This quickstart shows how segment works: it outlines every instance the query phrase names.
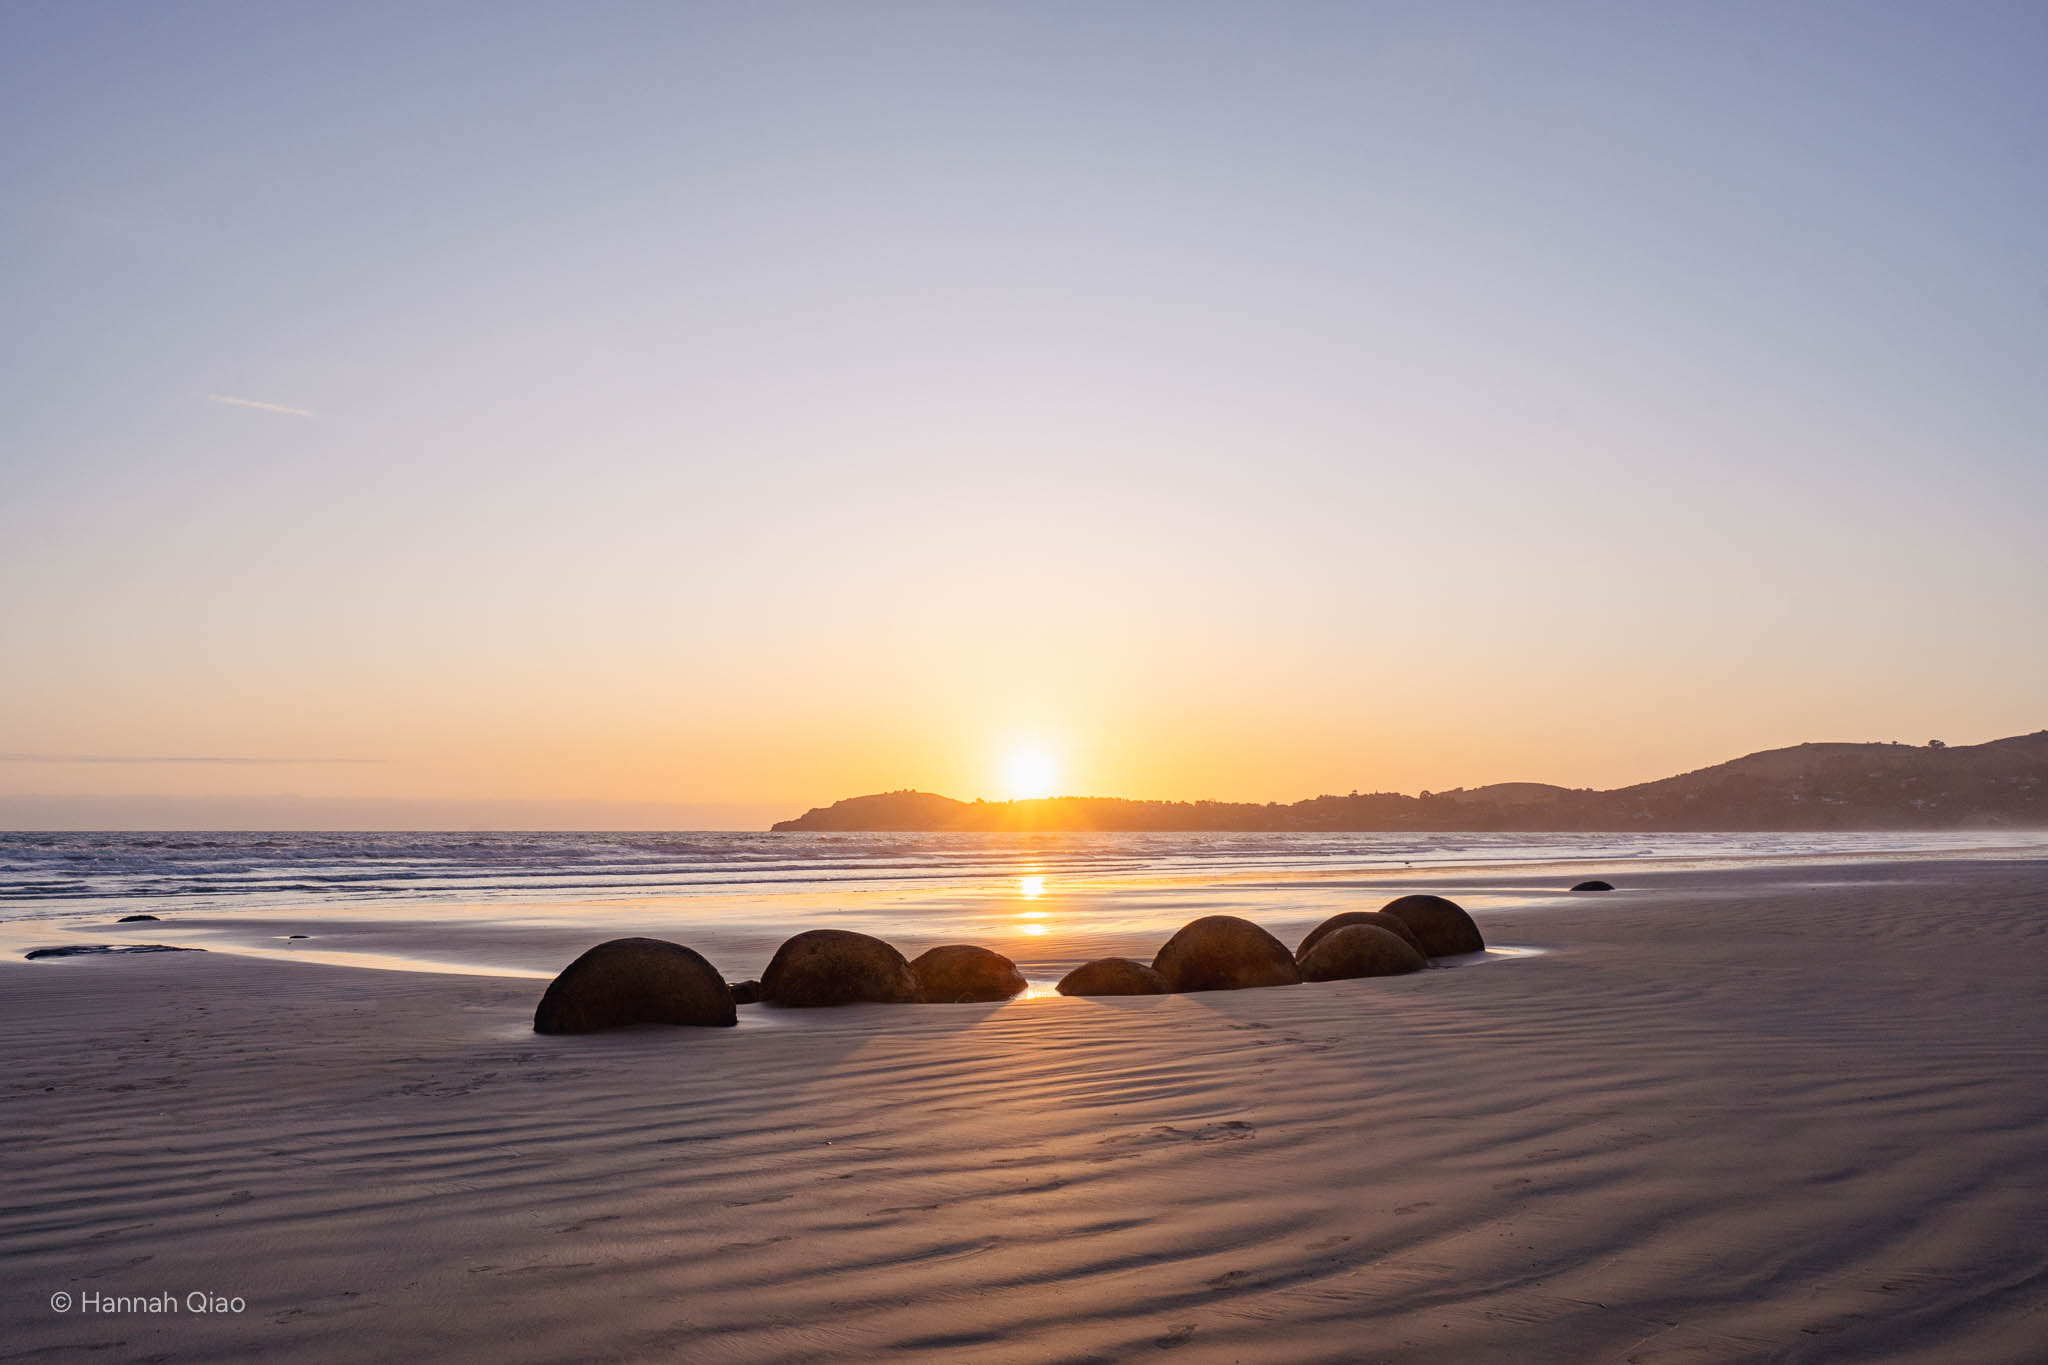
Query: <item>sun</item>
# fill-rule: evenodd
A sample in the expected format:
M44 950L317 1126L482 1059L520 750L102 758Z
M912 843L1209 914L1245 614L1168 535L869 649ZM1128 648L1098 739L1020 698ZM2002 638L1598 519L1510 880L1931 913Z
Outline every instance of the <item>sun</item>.
M1013 751L1005 761L1004 774L1008 797L1013 800L1038 799L1055 795L1059 777L1056 763L1050 755L1041 749L1031 748Z

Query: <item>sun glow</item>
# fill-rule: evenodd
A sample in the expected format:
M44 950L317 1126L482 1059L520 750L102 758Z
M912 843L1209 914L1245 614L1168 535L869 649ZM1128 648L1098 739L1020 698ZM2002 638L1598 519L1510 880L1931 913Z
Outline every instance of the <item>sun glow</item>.
M1059 778L1057 767L1052 757L1043 750L1034 748L1015 751L1009 755L1004 768L1005 781L1009 798L1013 800L1036 799L1054 796Z

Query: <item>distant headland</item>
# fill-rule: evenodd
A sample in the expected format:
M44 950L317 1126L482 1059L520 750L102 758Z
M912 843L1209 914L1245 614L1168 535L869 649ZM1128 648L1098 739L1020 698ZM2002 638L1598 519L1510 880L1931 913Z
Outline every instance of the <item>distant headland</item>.
M1558 832L1631 829L1651 832L2010 828L2048 827L2048 730L1971 746L1885 743L1811 743L1753 754L1694 772L1604 792L1521 781L1443 792L1324 795L1288 804L1148 801L1101 797L1060 797L1002 802L966 801L910 790L848 798L771 826L777 832L860 831L1379 831L1402 830Z

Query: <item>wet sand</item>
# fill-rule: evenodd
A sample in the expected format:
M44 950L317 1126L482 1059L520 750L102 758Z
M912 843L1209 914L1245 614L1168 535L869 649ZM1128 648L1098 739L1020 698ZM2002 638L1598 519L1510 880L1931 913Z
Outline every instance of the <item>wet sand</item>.
M1635 873L1620 892L1477 916L1491 941L1544 951L1386 980L1153 999L742 1013L742 1027L543 1039L528 1031L538 981L267 961L208 951L0 963L0 1048L5 1051L0 1359L254 1358L1074 1361L2038 1360L2048 1315L2048 862L1979 859ZM176 1297L179 1312L84 1312L85 1295ZM182 1306L191 1291L242 1299L243 1311L197 1314Z

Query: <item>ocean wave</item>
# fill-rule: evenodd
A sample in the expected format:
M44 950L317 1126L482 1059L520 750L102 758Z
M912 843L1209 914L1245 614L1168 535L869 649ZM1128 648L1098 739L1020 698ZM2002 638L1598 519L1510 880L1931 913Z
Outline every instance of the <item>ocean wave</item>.
M721 893L752 885L781 891L806 887L969 884L1034 873L1073 880L1148 874L1164 876L1502 864L1587 859L1728 858L1923 851L1980 847L2000 842L1992 834L1567 834L1402 832L1377 834L1171 833L1104 834L420 833L0 834L0 903L58 914L157 899L193 906L244 907L608 899Z

